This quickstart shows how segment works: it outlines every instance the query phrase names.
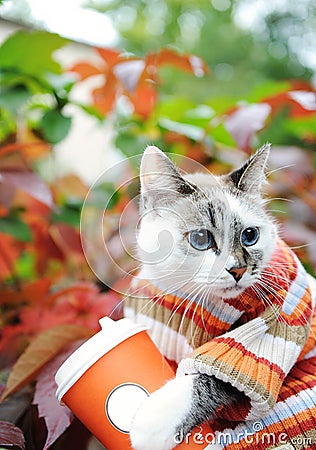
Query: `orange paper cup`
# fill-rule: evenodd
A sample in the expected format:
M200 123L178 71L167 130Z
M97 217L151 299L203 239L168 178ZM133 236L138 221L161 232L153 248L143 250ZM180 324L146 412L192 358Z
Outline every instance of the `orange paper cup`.
M102 330L87 341L72 354L57 371L55 379L58 387L56 394L58 399L69 407L73 412L100 441L109 450L131 450L129 435L131 421L139 405L149 394L163 385L165 381L174 377L174 372L153 343L143 326L134 323L127 319L116 321L104 316L100 321Z
M147 333L146 328L127 319L114 321L107 317L100 319L101 331L88 340L73 353L63 364L56 373L55 379L58 387L56 394L58 400L68 406L82 423L89 429L108 450L132 450L129 433L133 416L143 400L151 393L159 388L175 375L172 369L156 347ZM206 448L205 442L194 439L202 428L198 427L193 433L190 439L178 445L177 449ZM179 443L181 436L175 436L175 443ZM203 434L209 432L208 428L203 427Z

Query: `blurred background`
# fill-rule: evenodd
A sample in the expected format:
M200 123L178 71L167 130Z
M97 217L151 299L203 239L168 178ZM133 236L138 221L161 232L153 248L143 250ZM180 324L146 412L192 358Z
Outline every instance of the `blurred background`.
M118 0L0 0L0 328L0 392L4 401L0 406L0 447L2 443L1 430L10 430L13 445L32 450L93 448L90 434L55 402L53 376L59 364L80 341L98 329L98 319L107 313L116 319L122 316L121 298L138 263L130 255L138 212L134 200L138 192L138 156L148 144L155 144L165 151L189 158L215 173L226 172L239 165L267 140L272 143L267 194L271 198L268 207L279 223L280 234L296 252L308 271L314 275L316 264L316 3L312 0L162 0L136 0L129 2ZM191 170L187 158L182 170ZM47 339L51 348L47 354Z
M37 0L2 0L0 12L2 19L0 30L0 39L4 39L20 25L33 29L47 30L70 39L77 44L64 46L55 56L66 69L77 60L93 60L97 58L91 46L116 48L123 52L143 57L148 53L167 47L182 52L187 52L200 56L211 69L207 75L196 79L189 75L162 67L163 86L159 86L163 94L185 98L197 104L209 103L210 99L222 99L223 105L249 99L251 92L256 99L256 90L272 81L299 79L313 81L316 68L315 46L316 42L315 12L316 6L312 0L300 0L296 2L281 0L267 4L264 0L178 0L137 0L128 3L115 0L74 0L49 2ZM112 145L105 138L104 127L92 123L86 115L82 121L78 111L71 110L71 115L75 115L74 124L66 140L54 149L59 165L55 169L59 172L69 170L69 165L83 177L92 180L97 176L100 166L104 164L104 148ZM83 101L88 101L89 90L77 85L71 95ZM87 134L94 150L94 158L84 158ZM112 161L107 147L106 160Z

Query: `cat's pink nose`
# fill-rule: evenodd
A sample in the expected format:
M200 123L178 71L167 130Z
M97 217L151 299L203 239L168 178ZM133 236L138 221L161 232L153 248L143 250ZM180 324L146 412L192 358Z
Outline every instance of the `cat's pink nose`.
M233 267L230 269L226 269L233 277L237 283L240 280L247 269L247 266L242 266L244 267Z

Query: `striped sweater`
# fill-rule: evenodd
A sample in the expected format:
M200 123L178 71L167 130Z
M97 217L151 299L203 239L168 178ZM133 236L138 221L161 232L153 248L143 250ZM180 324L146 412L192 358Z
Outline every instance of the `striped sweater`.
M256 294L256 287L249 288L238 297L231 299L215 299L202 307L196 299L189 299L162 291L146 280L138 279L133 288L134 296L128 297L124 315L149 326L152 338L162 353L177 370L177 375L200 373L212 375L236 387L242 394L238 407L221 409L210 423L217 441L223 449L270 449L274 448L295 449L316 449L316 317L313 300L315 285L295 255L280 239L276 250L263 275L266 288L260 287L260 299Z

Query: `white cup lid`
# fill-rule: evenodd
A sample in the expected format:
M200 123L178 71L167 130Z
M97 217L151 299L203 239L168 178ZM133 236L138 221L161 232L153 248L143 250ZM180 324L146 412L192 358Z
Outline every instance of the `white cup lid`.
M58 387L56 393L59 402L65 394L82 375L97 361L104 355L112 349L128 338L142 331L147 330L147 327L137 324L126 318L115 321L106 316L99 320L101 330L89 339L83 344L73 353L68 358L61 366L58 370L55 376L55 381Z

